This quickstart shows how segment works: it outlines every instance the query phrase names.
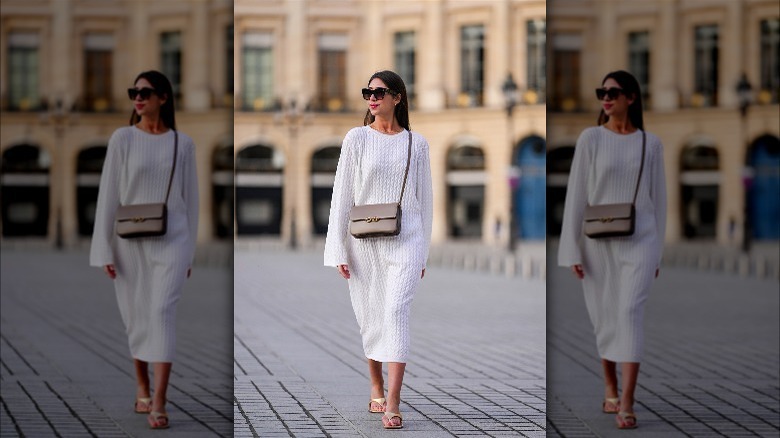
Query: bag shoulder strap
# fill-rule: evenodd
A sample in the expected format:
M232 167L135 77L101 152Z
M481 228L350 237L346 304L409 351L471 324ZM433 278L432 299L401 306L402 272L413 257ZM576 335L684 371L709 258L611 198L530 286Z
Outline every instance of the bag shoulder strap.
M174 143L174 148L173 163L169 178L169 181L166 195L164 203L167 205L168 200L170 193L177 160L178 138L178 132L174 129L174 134L175 138Z
M412 135L411 131L408 131L408 153L406 166L402 188L401 194L398 203L400 205L402 201L404 193L408 175L410 164L412 144Z
M642 131L642 153L640 169L638 176L634 194L632 202L632 205L634 205L636 201L637 196L643 170L645 158L646 140L646 135L645 131Z

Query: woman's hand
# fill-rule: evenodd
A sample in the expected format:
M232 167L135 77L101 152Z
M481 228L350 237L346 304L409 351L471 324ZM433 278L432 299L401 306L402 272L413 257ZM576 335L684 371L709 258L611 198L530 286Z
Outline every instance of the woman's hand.
M109 277L112 280L116 278L116 274L115 265L113 264L108 264L103 267L104 271Z
M580 264L576 264L572 266L571 267L571 268L574 274L578 279L582 280L584 277L584 270L582 265Z
M421 277L421 279L424 278L426 270L424 267L422 270Z
M347 264L340 264L342 265L338 265L337 269L340 274L344 279L349 280L350 278L350 273Z

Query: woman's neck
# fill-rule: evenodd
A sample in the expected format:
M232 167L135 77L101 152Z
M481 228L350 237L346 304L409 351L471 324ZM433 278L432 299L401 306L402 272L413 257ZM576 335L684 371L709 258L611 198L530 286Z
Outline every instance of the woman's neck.
M637 128L633 126L633 125L628 117L613 117L608 118L610 119L603 125L608 129L617 133L622 134L629 134L635 132Z
M373 128L381 132L388 133L398 133L401 129L394 116L390 120L377 116L371 124Z
M140 129L153 134L160 134L166 132L168 129L159 117L156 118L142 117L140 121L135 125Z

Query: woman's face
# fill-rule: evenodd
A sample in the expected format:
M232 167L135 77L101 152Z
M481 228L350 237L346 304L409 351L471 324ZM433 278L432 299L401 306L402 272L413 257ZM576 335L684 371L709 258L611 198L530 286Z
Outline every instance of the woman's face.
M401 99L400 95L394 95L387 91L382 99L377 99L376 95L371 95L367 102L370 113L374 116L390 120L392 117L394 112L395 106ZM373 90L380 88L389 88L380 78L375 78L370 81L368 88Z
M610 117L614 116L623 117L627 115L629 106L633 103L634 99L632 96L627 96L625 93L621 92L613 99L607 92L601 100L601 104L605 114ZM603 90L608 90L613 89L622 90L622 88L617 81L610 77L606 79L602 85Z
M140 92L133 101L135 112L141 117L150 117L155 118L159 116L161 106L166 102L166 99L157 95L156 90L152 93L145 100ZM139 78L135 84L135 89L142 90L145 88L153 90L155 89L148 80L144 78Z

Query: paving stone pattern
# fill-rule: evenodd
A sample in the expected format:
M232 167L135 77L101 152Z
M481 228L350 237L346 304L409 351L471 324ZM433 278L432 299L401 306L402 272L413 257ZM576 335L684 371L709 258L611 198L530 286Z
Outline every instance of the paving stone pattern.
M778 282L772 279L740 278L734 275L698 272L665 267L653 288L647 304L645 318L645 358L641 365L635 405L639 428L629 433L633 436L696 437L780 437L780 306ZM614 416L601 413L603 385L595 341L579 283L569 271L558 268L549 272L547 291L549 297L547 309L548 399L548 436L580 437L593 436L625 436L626 432L615 429ZM556 255L548 254L551 267Z
M25 436L102 437L150 436L161 432L149 430L145 415L135 414L132 409L135 393L134 370L111 282L99 269L88 267L88 256L85 251L60 253L37 250L8 250L3 248L0 303L2 328L0 339L0 437ZM177 322L177 358L174 362L168 395L171 426L165 435L187 437L232 435L231 401L232 397L231 341L232 325L232 269L196 266L179 303Z
M411 309L412 356L406 368L401 407L405 425L402 434L382 429L381 415L368 413L369 385L368 372L346 284L333 268L322 267L322 253L258 252L238 251L235 256L234 413L236 437L358 437L545 436L545 298L543 281L500 277L486 273L464 272L431 268L422 283Z

